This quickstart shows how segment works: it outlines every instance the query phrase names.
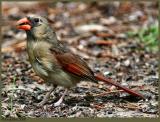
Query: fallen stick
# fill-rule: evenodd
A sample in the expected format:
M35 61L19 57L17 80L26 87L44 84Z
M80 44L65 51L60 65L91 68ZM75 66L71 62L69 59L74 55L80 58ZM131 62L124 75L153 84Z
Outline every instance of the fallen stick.
M117 43L113 40L98 40L94 43L97 45L112 45Z
M108 94L120 92L124 92L124 90L113 90L115 91L111 91L98 94L92 95L95 97L100 96L104 96Z

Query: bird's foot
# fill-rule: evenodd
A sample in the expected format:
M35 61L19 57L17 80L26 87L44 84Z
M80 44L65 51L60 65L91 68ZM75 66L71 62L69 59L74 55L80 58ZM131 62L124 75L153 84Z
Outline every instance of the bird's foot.
M60 105L63 101L64 97L66 94L68 90L66 88L65 91L61 97L58 101L54 103L54 107L60 106Z
M43 106L46 102L47 103L48 100L50 95L54 89L54 86L52 86L48 93L44 96L43 100L37 104L38 108L39 106Z
M58 101L54 103L54 107L60 106L63 101L62 96Z

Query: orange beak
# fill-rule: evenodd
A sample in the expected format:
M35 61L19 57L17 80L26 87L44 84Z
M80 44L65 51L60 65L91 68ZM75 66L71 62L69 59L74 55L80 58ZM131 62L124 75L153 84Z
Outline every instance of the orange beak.
M18 21L17 22L17 28L20 29L27 31L31 29L31 23L27 18L23 18Z

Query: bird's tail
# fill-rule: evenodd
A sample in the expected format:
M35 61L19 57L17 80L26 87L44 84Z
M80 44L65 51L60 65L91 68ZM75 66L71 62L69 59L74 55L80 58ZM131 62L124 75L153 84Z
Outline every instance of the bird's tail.
M95 75L95 78L98 80L105 82L105 83L113 85L119 88L120 89L121 89L130 94L134 96L137 96L143 99L145 99L145 97L139 93L136 92L128 88L124 87L117 83L112 80L113 79L105 78L104 76L100 75Z

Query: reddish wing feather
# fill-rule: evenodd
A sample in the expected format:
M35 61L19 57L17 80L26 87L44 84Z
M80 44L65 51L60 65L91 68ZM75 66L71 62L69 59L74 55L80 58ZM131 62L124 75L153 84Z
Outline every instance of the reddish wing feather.
M65 69L74 74L79 75L79 76L84 74L82 70L81 72L81 69L74 64L68 64L65 68L64 66Z
M54 55L54 58L55 56L58 62L62 67L63 69L76 75L78 75L82 77L94 78L92 77L94 77L93 73L86 63L85 61L84 61L79 57L71 53L63 52L61 52L57 53L53 47L51 50Z

